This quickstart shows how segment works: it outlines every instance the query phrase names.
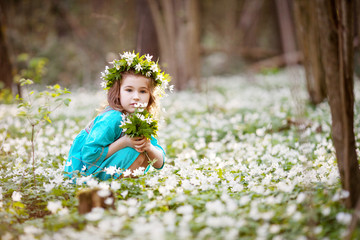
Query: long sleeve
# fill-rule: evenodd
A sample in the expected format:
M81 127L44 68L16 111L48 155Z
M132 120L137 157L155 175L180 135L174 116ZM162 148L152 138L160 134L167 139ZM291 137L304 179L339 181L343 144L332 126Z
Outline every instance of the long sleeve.
M89 172L98 168L105 159L108 152L109 145L119 138L122 130L118 127L121 121L121 113L116 111L109 111L95 118L94 122L81 151L83 160Z

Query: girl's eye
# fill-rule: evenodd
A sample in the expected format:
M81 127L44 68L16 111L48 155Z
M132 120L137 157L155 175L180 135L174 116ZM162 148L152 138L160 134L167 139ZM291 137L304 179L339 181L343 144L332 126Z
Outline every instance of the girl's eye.
M132 89L127 89L124 91L131 92L132 92Z
M146 90L142 90L139 92L143 93L147 93L147 91Z

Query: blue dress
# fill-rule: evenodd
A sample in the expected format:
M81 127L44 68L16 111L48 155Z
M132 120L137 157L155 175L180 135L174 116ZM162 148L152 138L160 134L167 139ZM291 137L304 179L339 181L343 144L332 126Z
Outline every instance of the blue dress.
M102 180L106 180L112 177L103 170L112 166L124 170L128 169L140 154L134 148L128 147L121 149L106 159L105 158L108 152L109 145L118 139L123 136L122 130L119 126L121 123L123 114L119 111L115 110L108 106L105 110L98 115L91 123L76 136L71 147L67 161L66 161L64 170L67 177L73 177L73 171L79 171L83 175L92 175L97 177ZM150 140L152 145L163 151L163 158L165 163L165 152L158 142L156 138L152 137ZM116 178L121 175L117 173L112 176ZM145 173L149 170L150 166L145 169ZM158 169L163 169L163 165Z

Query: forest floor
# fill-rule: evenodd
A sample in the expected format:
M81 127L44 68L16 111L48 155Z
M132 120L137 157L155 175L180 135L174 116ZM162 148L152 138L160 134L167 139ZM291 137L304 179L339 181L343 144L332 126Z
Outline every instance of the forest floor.
M272 75L213 77L205 80L203 92L185 91L172 94L163 100L162 106L166 111L162 112L158 137L167 154L166 165L159 171L152 169L147 174L136 179L120 179L101 182L89 177L77 178L77 185L63 178L63 169L72 140L96 114L95 110L105 98L104 91L87 91L79 89L72 92L70 106L57 109L51 116L52 122L44 125L36 131L35 146L35 173L31 156L31 126L25 121L17 117L17 105L0 105L0 180L0 239L279 239L341 239L346 235L353 212L346 209L342 202L349 194L341 189L338 170L331 138L331 120L329 107L326 102L314 107L309 104L302 70L291 69ZM78 213L77 193L82 189L96 187L114 192L115 209L94 208L92 212L82 215ZM360 85L358 80L355 85L355 133L358 147L360 143ZM360 227L354 231L354 239L360 237Z

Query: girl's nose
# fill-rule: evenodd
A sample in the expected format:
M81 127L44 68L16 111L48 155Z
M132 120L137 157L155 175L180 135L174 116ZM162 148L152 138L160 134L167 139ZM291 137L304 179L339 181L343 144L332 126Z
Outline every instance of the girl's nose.
M134 92L133 99L134 99L138 100L139 98L139 96L137 92Z

